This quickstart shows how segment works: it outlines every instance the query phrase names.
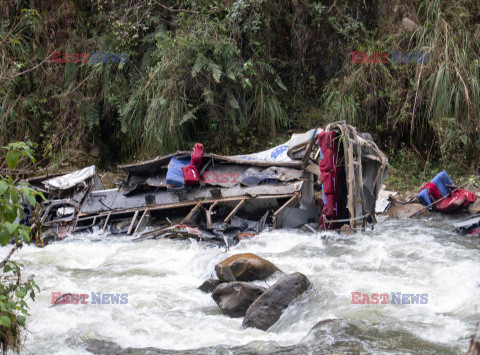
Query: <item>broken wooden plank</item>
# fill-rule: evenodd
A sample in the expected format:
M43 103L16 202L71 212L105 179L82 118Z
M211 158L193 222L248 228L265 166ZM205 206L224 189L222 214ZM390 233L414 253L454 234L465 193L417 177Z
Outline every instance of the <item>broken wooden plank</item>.
M200 201L180 223L182 225L188 225L192 223L194 223L194 221L199 212L199 210L203 203L201 202Z
M298 194L296 194L293 196L287 201L275 212L273 216L276 216L292 203L292 202L298 198Z
M207 224L206 222L207 229L211 229L212 224L212 220L211 215L213 208L217 205L219 201L215 201L206 212L206 218Z
M137 212L136 210L132 219L131 223L127 232L127 235L130 235L132 232L133 226L135 222L139 212L137 209Z
M102 231L105 231L106 227L112 213L113 212L109 212L105 221Z
M246 198L243 198L230 213L225 219L224 218L223 224L226 225L238 210L242 207L246 200Z
M364 200L365 202L364 189L363 179L362 158L362 152L360 144L357 144L357 162L358 160L357 175L359 188L361 201L360 200L362 210L361 212L357 211L356 210L357 214L363 214L361 215L366 214ZM366 224L366 220L362 218L361 225L362 223L362 228L365 228ZM357 227L357 225L354 226Z
M309 164L306 168L307 171L319 177L321 176L320 169L319 170L319 165L315 164Z
M313 149L315 142L317 138L317 133L318 129L316 128L308 144L305 155L304 156L302 159L302 164L301 162L302 169L305 169L309 163L311 153Z
M350 217L353 218L357 217L356 214L356 208L354 200L356 195L356 191L355 174L355 170L353 164L354 160L353 153L353 146L348 137L344 136L343 141L344 141L345 161L345 166L347 178L348 200L347 207L350 213ZM355 229L355 222L351 218L350 223L350 227Z
M80 217L80 215L77 215L77 216L74 222L73 231L77 230L76 229L77 224Z
M195 200L191 200L180 202L166 204L162 205L158 205L154 207L144 207L119 209L111 211L107 211L95 212L79 213L79 217L84 217L96 215L101 216L107 216L111 212L112 215L128 213L136 211L143 211L147 208L151 211L158 211L168 209L186 207L190 206L194 206L198 203L207 204L212 203L216 201L221 202L228 202L239 201L244 198L249 199L275 199L291 197L293 193L289 193L287 194L257 195L255 196L240 196L224 197L219 200L211 199L205 199L201 201Z
M293 202L299 198L299 194L296 194L293 196L280 207L273 215L273 220L275 228L280 228L282 225L282 221L279 221L278 218L281 212L283 212L285 209L287 207L293 203Z
M144 218L148 211L148 207L143 213L140 220L135 229L134 233L138 233L137 232Z

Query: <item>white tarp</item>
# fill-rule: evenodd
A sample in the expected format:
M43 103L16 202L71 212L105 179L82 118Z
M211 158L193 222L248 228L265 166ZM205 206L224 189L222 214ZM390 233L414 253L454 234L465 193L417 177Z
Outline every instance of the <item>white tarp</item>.
M246 155L242 155L230 156L233 158L246 160L251 161L258 161L281 162L291 162L292 160L289 156L288 152L292 149L301 145L309 142L313 135L316 129L313 129L301 134L293 134L290 140L283 144L267 150L260 152ZM317 128L317 135L323 131L323 129Z
M293 134L290 140L286 143L288 146L288 157L292 157L291 151L296 148L300 146L302 146L309 143L312 138L313 134L315 133L315 129L312 129L304 133L294 134ZM324 131L322 128L317 128L316 131L316 135L317 137L320 133Z
M93 164L92 166L70 173L54 178L44 181L43 184L48 188L53 189L64 190L73 187L86 180L92 177L96 174L96 168Z

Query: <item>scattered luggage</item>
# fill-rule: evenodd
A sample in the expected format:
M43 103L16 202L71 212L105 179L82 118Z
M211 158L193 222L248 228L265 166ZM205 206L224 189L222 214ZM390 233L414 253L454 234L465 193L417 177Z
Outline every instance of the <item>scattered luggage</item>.
M463 207L467 207L476 201L476 196L474 193L464 190L458 188L454 185L449 176L444 170L438 174L428 183L421 189L417 197L418 201L429 209L435 211L443 213L451 213Z
M170 188L171 187L176 188L183 187L185 183L183 169L183 167L189 166L190 162L190 158L182 157L172 157L168 165L168 169L166 175L166 182Z

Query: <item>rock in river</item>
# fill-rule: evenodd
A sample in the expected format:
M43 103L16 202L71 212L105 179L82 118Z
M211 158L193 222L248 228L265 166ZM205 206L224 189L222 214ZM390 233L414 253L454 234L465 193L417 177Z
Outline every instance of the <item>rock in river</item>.
M207 279L203 284L198 287L198 289L205 293L210 293L214 291L217 286L221 284L221 281L217 279L209 278L211 279Z
M263 280L267 278L275 272L280 270L272 263L252 253L241 254L233 255L215 266L215 270L219 279L222 281L244 281Z
M293 273L282 278L264 292L260 297L256 299L248 309L242 324L243 327L254 327L262 330L266 330L274 324L280 317L284 309L297 297L307 290L310 284L308 278L304 275L300 273Z
M468 207L468 212L471 214L476 214L480 213L480 198L477 197L476 201Z
M266 289L266 288L243 282L229 282L220 284L212 293L212 297L223 313L228 315L231 317L243 317L249 307Z
M384 214L391 218L399 219L402 218L411 218L417 216L428 214L429 210L424 206L418 203L396 204L394 203Z

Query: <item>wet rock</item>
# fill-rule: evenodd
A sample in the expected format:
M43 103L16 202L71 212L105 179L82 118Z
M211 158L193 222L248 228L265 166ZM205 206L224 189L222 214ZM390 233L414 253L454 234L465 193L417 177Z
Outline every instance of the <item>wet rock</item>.
M406 191L408 192L406 192L402 194L396 194L393 196L396 201L400 201L404 203L410 203L415 201L418 193L416 192Z
M411 218L411 217L424 215L429 213L429 210L424 206L418 203L410 203L406 204L393 204L384 214L391 218L397 218L395 219L406 218Z
M477 334L476 334L472 336L470 340L470 343L467 355L476 355L480 354L480 342ZM478 333L478 322L477 325L476 333Z
M348 235L352 235L354 232L350 226L348 225L344 225L338 230L342 233Z
M461 189L464 190L471 192L476 195L477 189L472 183L468 183L467 185L462 187Z
M122 350L121 346L114 342L91 338L93 339L86 339L84 342L85 346L85 350L93 354L117 354Z
M322 337L326 333L331 332L335 334L339 334L344 333L346 328L355 327L354 323L358 320L353 320L349 324L349 321L341 319L326 319L318 322L314 325L306 336L302 340L302 342L307 342L311 340L317 340Z
M243 282L230 282L221 284L212 292L212 297L223 313L228 315L231 317L243 317L250 306L259 296L265 292L266 288Z
M300 344L304 345L306 349L314 349L313 353L332 354L332 353L349 354L376 353L387 353L391 351L387 349L395 349L396 353L426 353L430 352L433 354L450 353L452 349L445 345L428 341L412 333L388 327L387 323L371 323L366 321L351 319L328 319L318 322L302 340ZM372 339L375 339L374 351L372 349Z
M476 201L472 204L468 206L468 212L471 214L476 214L480 213L480 199L477 195L477 197Z
M250 327L254 327L262 330L266 330L276 323L285 308L287 308L292 301L307 290L310 284L308 278L304 275L300 273L293 273L282 278L264 292L260 297L256 299L248 309L242 324L243 328Z
M280 270L272 263L252 253L241 254L233 255L215 266L215 270L218 277L221 281L244 281L263 280L267 278L275 272Z
M205 293L212 293L215 289L217 286L221 284L221 281L217 279L209 278L211 279L207 279L203 284L198 287L198 289Z

